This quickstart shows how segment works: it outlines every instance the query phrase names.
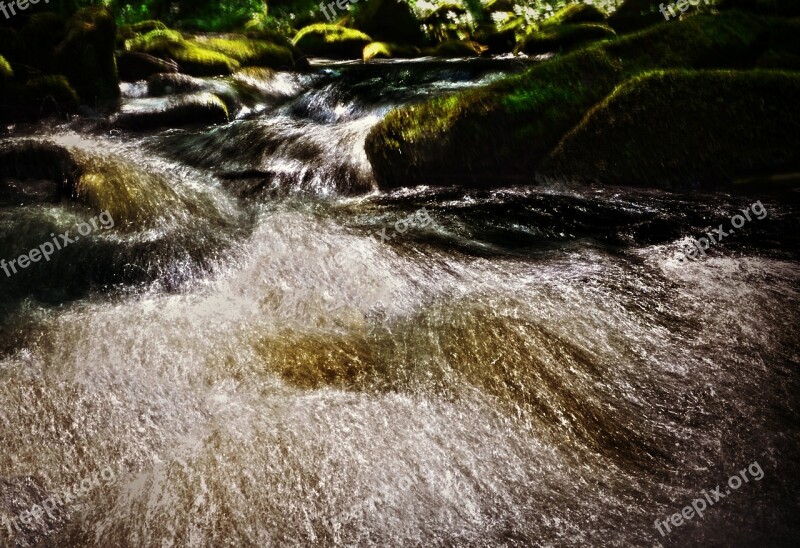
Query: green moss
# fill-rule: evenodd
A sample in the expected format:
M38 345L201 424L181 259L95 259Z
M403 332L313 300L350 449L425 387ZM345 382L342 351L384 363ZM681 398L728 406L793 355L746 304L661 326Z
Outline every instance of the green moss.
M103 7L88 7L77 11L69 22L66 39L58 45L55 52L54 65L59 72L65 75L84 103L92 105L116 99L120 94L115 55L116 23L109 10Z
M558 11L552 16L543 22L542 26L550 26L567 24L586 23L599 23L603 22L608 18L607 14L598 8L592 5L581 3L567 5Z
M127 43L129 50L145 53L164 59L174 59L179 65L182 71L195 76L210 76L231 74L240 67L240 63L227 55L204 47L197 42L184 39L180 33L172 30L154 30Z
M4 81L13 78L13 71L10 65L4 56L0 56L0 81Z
M615 37L616 33L606 25L594 23L581 23L579 24L567 24L556 26L548 26L533 32L521 41L515 50L530 54L539 54L570 49L588 42Z
M361 58L363 50L373 40L363 32L331 24L320 23L311 25L301 29L295 37L293 43L300 50L309 55L336 58Z
M653 180L668 184L726 184L737 178L800 170L800 102L800 74L774 71L651 71L650 72L625 81L610 96L590 110L579 125L566 136L544 165L544 172L549 175L604 183L650 185Z
M373 42L364 47L362 56L364 61L367 61L374 58L379 58L388 59L394 57L391 45L384 42Z
M261 66L273 68L290 67L294 65L292 52L288 48L265 41L253 40L243 37L234 38L211 38L196 42L203 48L221 53L235 60L243 66Z
M610 16L607 23L620 34L637 30L657 24L666 22L665 17L658 11L658 4L652 0L625 0Z
M371 131L366 142L366 149L379 184L384 187L439 183L495 184L511 181L530 181L537 166L568 131L578 124L586 112L624 80L652 69L751 68L768 45L770 21L739 13L732 12L718 16L696 16L667 25L660 25L614 40L602 42L540 64L524 74L502 80L487 87L393 111Z
M168 30L168 27L163 22L156 20L146 20L135 24L129 25L123 25L118 28L117 32L119 40L124 43L124 41L132 39L143 34L146 34L155 30Z

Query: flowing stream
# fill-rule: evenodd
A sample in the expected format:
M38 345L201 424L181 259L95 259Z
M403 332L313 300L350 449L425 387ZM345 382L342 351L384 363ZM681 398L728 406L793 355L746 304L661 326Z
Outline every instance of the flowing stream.
M107 210L115 221L10 277L0 271L0 544L10 546L514 546L793 545L800 533L796 510L800 475L800 293L798 192L676 192L562 185L476 190L428 187L378 192L363 147L369 130L393 107L479 85L526 67L516 60L319 64L309 72L268 76L252 84L230 124L129 134L89 119L58 126L6 129L6 140L40 139L70 150L96 181L83 205L48 198L46 190L7 188L0 194L0 258L11 259ZM654 526L755 461L764 472L665 537ZM695 261L682 258L690 242L758 201L765 210ZM78 484L82 490L25 525L17 516ZM129 105L144 101L139 84L124 88ZM213 80L208 84L241 93L230 80Z

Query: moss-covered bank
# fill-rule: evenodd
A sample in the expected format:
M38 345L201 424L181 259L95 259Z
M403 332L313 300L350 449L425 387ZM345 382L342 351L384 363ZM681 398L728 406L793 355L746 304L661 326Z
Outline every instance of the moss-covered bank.
M656 180L659 185L724 184L738 178L800 170L800 73L772 71L653 71L628 80L589 112L577 127L565 137L542 167L543 175L590 182L597 181L613 184L650 185Z
M735 12L730 12L717 16L695 16L667 25L658 25L618 39L600 43L541 64L524 74L501 81L487 87L393 111L371 131L366 142L366 150L379 185L384 188L422 184L467 184L491 186L513 182L532 182L537 169L566 133L578 124L590 108L602 100L624 81L648 71L670 69L751 68L771 46L771 36L782 21ZM648 100L660 101L655 95Z

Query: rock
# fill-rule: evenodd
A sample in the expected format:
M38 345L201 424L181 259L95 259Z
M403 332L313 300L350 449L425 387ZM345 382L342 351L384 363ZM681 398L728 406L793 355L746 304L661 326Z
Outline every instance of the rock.
M49 75L33 78L24 83L12 81L0 86L0 120L10 122L31 122L44 118L53 116L60 117L77 112L80 104L78 96L65 77Z
M83 103L91 105L116 99L120 96L120 92L115 59L115 47L116 25L113 17L107 9L102 7L88 7L80 10L73 16L68 25L67 37L56 47L54 59L58 72L65 75Z
M49 142L34 140L22 140L18 141L5 141L0 144L0 186L6 186L10 184L26 184L30 181L48 181L52 183L47 199L52 201L72 195L82 171L70 153L62 147ZM8 191L7 187L4 193Z
M420 22L416 17L408 3L398 0L362 0L363 4L353 14L353 26L378 41L422 45L424 38Z
M526 27L525 19L513 15L504 24L497 28L484 33L479 36L479 42L486 45L490 54L500 54L509 53L513 51L518 41L518 34Z
M657 5L651 0L626 0L608 17L608 24L619 34L626 33L642 29L666 21L664 17L659 11Z
M660 25L614 40L600 43L539 64L522 75L512 76L484 87L394 110L372 129L366 140L365 148L379 186L384 189L425 184L464 184L487 186L532 181L536 169L569 130L575 127L590 108L609 94L620 82L649 70L677 68L731 68L752 67L768 46L770 22L739 13L730 12L717 16L695 16L666 25Z
M294 65L293 55L290 48L279 45L266 41L249 39L243 36L231 35L225 38L216 38L198 37L194 42L198 47L223 54L235 60L243 67L252 66L265 67L277 69L291 69Z
M135 24L129 25L122 25L117 28L118 45L124 46L124 42L155 30L168 30L168 27L163 22L155 20L146 20Z
M198 93L164 98L140 99L132 101L123 107L117 115L112 119L113 126L133 130L150 130L165 127L171 128L198 125L208 125L225 123L229 121L229 114L225 103L218 97L210 93Z
M373 42L365 47L363 51L363 60L368 61L372 59L410 58L421 56L421 50L415 46L393 44L382 42Z
M473 41L457 40L453 40L439 44L432 52L433 56L453 58L480 56L487 48Z
M521 40L514 51L529 54L539 54L551 52L565 51L590 42L615 37L616 33L606 25L594 23L582 23L578 24L568 24L544 27L540 30L533 32Z
M206 91L211 87L204 80L183 74L166 73L152 75L148 80L148 95L155 97L161 97L170 95Z
M239 62L224 54L201 47L192 41L186 40L180 33L170 30L154 30L146 34L133 39L127 43L129 51L145 53L166 60L171 60L177 62L181 71L194 76L208 76L229 75L239 68Z
M38 70L26 73L26 77L39 76L43 73L49 74L60 71L56 70L55 55L56 48L67 37L68 19L51 12L35 13L19 31L17 36L18 44L15 61Z
M166 61L145 53L123 51L118 54L117 63L120 80L128 82L132 82L144 80L155 74L164 73L178 73L178 64L174 61Z
M592 5L581 3L567 5L558 11L552 16L546 19L541 26L550 26L567 24L590 23L603 23L608 19L608 15L598 8Z
M719 5L719 9L738 9L752 12L763 15L772 16L795 17L800 16L800 3L794 0L722 0Z
M373 40L367 35L360 31L343 27L337 25L320 23L307 26L299 31L293 42L296 47L306 54L319 57L353 59L360 59L364 48Z
M646 186L654 184L672 186L729 184L737 178L799 171L800 165L800 102L800 74L774 71L682 71L651 72L626 81L611 95L591 110L576 128L563 139L542 168L546 176L590 182Z
M6 59L0 54L0 83L11 79L14 74L12 69L10 65Z

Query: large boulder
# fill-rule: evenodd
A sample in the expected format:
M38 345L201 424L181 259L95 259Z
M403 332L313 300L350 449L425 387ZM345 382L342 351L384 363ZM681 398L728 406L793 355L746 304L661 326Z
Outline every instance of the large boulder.
M378 41L403 43L408 44L421 45L424 39L424 35L421 28L421 24L407 3L401 0L362 0L365 2L353 13L354 27Z
M24 82L11 81L0 84L0 121L9 122L32 122L43 118L54 117L63 117L77 112L80 104L80 100L76 92L64 76L56 75L48 75L31 78Z
M662 185L727 184L737 178L797 171L800 167L800 90L800 74L774 71L661 71L646 74L626 81L611 95L591 110L576 128L563 139L542 168L544 175L581 181L631 185L650 185L655 181Z
M116 68L115 51L116 23L107 8L95 6L81 9L70 19L66 39L56 47L54 59L58 72L65 75L83 103L92 105L115 99L120 96L119 82Z
M300 30L295 37L293 43L298 49L311 56L331 58L361 59L364 47L373 41L369 36L360 31L343 27L338 25L321 23L308 26Z
M233 73L240 66L239 62L222 53L201 47L191 40L187 40L176 30L154 30L127 42L127 46L130 51L144 53L166 60L172 60L178 63L181 71L196 76L208 76L227 75Z
M229 113L226 104L214 94L204 92L200 93L175 96L164 98L139 99L124 105L120 111L112 120L113 126L133 130L150 130L165 127L170 128L188 126L221 124L229 121Z
M539 64L524 74L507 78L485 87L391 111L368 135L365 146L379 186L386 188L424 184L467 184L490 186L512 182L532 181L535 170L568 131L577 125L589 109L609 94L620 82L649 70L679 68L751 68L768 45L769 22L739 13L730 12L720 16L696 16L595 45Z
M608 15L600 9L592 5L581 3L567 5L558 11L552 16L546 19L541 26L585 23L603 23L608 19Z
M451 40L442 43L434 48L431 54L438 57L452 58L473 57L479 56L487 49L483 46L474 41L460 40Z
M544 27L540 30L535 31L522 39L515 49L516 52L523 52L527 54L539 54L551 52L565 51L590 42L615 37L616 33L607 25L596 23L579 23Z
M396 44L381 42L374 42L367 45L364 49L362 54L364 62L374 59L409 58L417 57L421 55L421 50L415 46Z
M618 33L626 33L645 28L656 24L666 22L665 17L658 11L657 6L652 0L625 0L610 16L607 23Z
M144 80L155 74L166 73L177 73L179 69L178 64L172 60L167 61L145 53L122 51L117 55L117 63L120 80L128 82L132 82Z

